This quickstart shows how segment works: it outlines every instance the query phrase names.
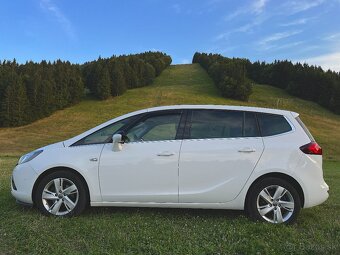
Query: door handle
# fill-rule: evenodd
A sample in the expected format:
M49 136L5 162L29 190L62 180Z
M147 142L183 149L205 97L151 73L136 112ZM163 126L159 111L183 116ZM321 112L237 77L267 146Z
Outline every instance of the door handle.
M255 152L255 149L247 147L245 148L239 149L238 152L242 152L247 153Z
M95 162L99 160L96 158L91 158L90 161L91 161Z
M175 154L173 152L165 151L163 152L161 152L156 155L158 156L172 156Z

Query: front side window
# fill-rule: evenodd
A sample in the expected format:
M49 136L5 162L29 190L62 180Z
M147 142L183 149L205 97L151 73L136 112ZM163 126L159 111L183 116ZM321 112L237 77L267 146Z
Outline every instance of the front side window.
M257 116L262 136L269 136L276 135L288 132L292 130L292 128L284 116L275 114L262 113L258 113Z
M237 111L211 110L193 110L191 118L190 139L197 139L218 138L222 138L243 137L243 131L244 113Z
M126 134L127 138L127 142L150 141L172 140L176 139L176 135L178 126L180 121L181 115L180 113L176 114L168 114L152 116L146 118L138 122L129 130L128 130Z
M110 141L113 135L114 134L124 126L128 124L128 123L136 118L136 116L132 116L132 117L127 118L114 123L103 128L91 134L77 142L73 145L83 145L98 144L111 142Z

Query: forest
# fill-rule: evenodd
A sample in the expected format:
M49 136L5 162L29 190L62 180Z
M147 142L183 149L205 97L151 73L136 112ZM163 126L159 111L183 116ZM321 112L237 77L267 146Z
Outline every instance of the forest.
M150 85L156 77L160 75L162 71L170 65L172 61L171 57L161 52L147 52L138 54L115 56L108 58L102 58L82 64L73 64L68 61L57 60L53 62L42 61L38 63L30 61L20 65L15 61L0 61L0 127L21 126L50 115L56 111L80 102L87 94L99 100L103 100L121 95L128 89L136 88ZM247 101L252 92L254 83L271 85L285 90L292 95L314 102L340 115L340 73L329 70L325 71L320 67L297 63L293 63L287 60L270 63L256 61L256 62L241 58L230 58L217 54L210 54L195 52L192 63L199 63L208 73L219 90L222 96L239 100Z
M247 101L252 91L252 84L254 83L271 85L285 90L290 94L301 98L307 100L313 101L337 114L340 114L340 73L329 70L325 71L320 67L306 64L296 63L287 60L279 61L277 60L272 63L260 62L259 61L253 62L247 59L235 58L230 58L224 57L218 54L214 54L200 53L196 52L193 57L193 63L199 63L207 72L221 92L222 96Z
M92 96L100 100L121 95L128 89L145 86L151 84L155 77L159 75L172 61L171 57L161 52L146 52L140 54L113 56L109 58L99 58L95 61L87 62L81 65L59 60L52 62L42 61L38 63L30 61L23 64L18 64L15 60L11 61L0 61L0 127L21 126L50 115L56 111L75 104L82 100L86 91Z

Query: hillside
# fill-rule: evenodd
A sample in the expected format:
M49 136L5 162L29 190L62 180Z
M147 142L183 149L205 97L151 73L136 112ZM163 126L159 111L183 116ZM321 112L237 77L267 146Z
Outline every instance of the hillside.
M173 65L166 69L156 80L153 85L127 91L124 95L104 101L99 101L92 99L87 99L75 106L59 111L48 117L23 127L13 128L0 128L0 156L9 155L18 156L23 153L45 145L71 137L107 120L122 114L139 109L155 106L177 104L220 104L243 105L278 108L292 110L300 113L302 119L307 125L318 142L322 145L326 159L340 160L340 149L337 143L340 139L340 117L314 103L288 95L285 91L267 85L255 85L253 94L250 96L249 103L222 98L207 74L197 63L192 65Z

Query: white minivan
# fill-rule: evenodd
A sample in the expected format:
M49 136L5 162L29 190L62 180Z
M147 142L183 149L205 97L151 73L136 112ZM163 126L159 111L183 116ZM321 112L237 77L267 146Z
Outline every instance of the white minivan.
M323 179L322 160L322 150L295 112L262 108L234 106L200 105L179 105L146 109L120 116L70 139L38 149L21 157L13 172L11 184L12 194L18 202L36 206L44 215L69 216L80 214L87 206L117 206L227 209L245 210L252 219L266 221L272 223L290 223L295 220L301 208L307 208L323 203L328 197L328 186Z

